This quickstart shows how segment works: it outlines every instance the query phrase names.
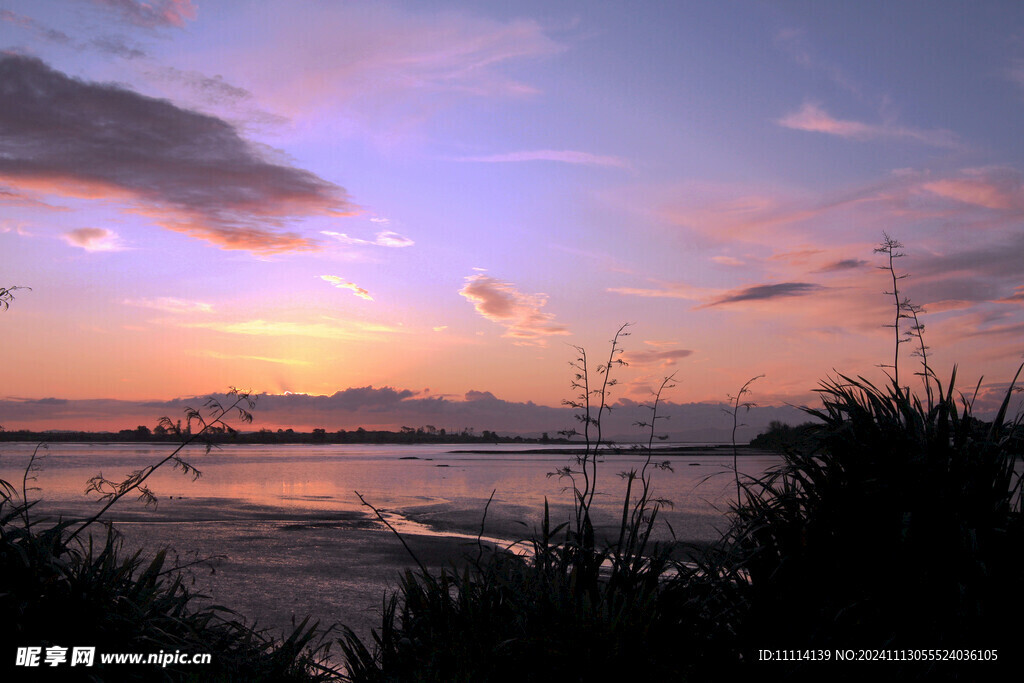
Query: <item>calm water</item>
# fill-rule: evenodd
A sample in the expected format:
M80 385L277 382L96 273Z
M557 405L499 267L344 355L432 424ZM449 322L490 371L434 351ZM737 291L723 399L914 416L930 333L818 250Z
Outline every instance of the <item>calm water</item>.
M203 473L197 480L171 469L157 472L147 483L160 500L155 509L126 498L108 513L130 546L172 546L183 562L200 558L215 558L193 568L196 589L261 624L281 628L309 613L324 623L342 621L363 632L376 623L384 588L395 585L399 569L412 563L402 547L355 495L357 490L413 541L414 550L427 564L444 565L455 555L474 549L488 495L495 491L486 519L484 536L507 543L526 537L539 522L546 497L556 518L567 519L570 509L569 481L547 475L573 460L570 454L528 454L522 446L489 447L500 454L451 453L459 446L329 445L226 446L207 454L199 447L183 456ZM158 461L170 452L166 444L56 444L41 452L29 498L39 498L36 515L80 517L98 509L95 495L84 494L87 479L99 473L116 482L132 471ZM668 456L674 470L654 472L654 493L674 502L663 514L680 540L713 540L724 525L723 512L735 494L730 456L700 451L682 456ZM642 466L643 456L608 456L599 466L598 522L613 523L626 488L617 473ZM18 485L35 444L10 443L0 447L0 477ZM740 471L755 476L778 461L774 456L741 456ZM670 536L663 524L660 536Z

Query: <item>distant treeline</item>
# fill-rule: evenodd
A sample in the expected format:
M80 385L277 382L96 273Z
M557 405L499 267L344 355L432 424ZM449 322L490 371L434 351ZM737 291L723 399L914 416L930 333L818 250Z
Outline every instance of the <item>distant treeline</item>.
M254 432L243 432L216 426L207 427L202 440L214 443L266 444L337 444L360 443L416 444L425 443L538 443L545 444L571 443L563 438L550 438L546 432L541 437L503 436L489 430L477 433L472 427L458 431L450 431L429 426L415 428L403 427L398 431L355 429L330 432L320 427L309 432L301 432L290 429L264 429ZM0 441L85 442L176 442L189 435L188 427L179 425L175 430L161 426L151 429L142 425L132 429L125 429L115 432L0 430Z
M811 444L811 436L814 429L821 423L811 422L805 422L794 427L779 421L772 421L765 432L760 433L750 441L750 446L761 449L782 453L795 453L804 452Z
M794 426L777 421L772 421L766 430L751 440L749 445L754 448L780 453L803 454L814 452L816 442L815 438L821 427L821 423L810 421ZM962 418L967 432L978 438L984 438L993 424L968 415Z

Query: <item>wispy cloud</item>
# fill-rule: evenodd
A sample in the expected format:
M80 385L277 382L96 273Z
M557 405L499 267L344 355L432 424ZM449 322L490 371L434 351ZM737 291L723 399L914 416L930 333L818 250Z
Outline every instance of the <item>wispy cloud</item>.
M357 285L338 276L330 275L321 275L320 278L338 288L351 290L356 296L369 301L373 301L372 297L367 290Z
M233 322L196 322L180 323L183 327L207 329L223 333L254 336L294 336L327 339L365 340L367 335L386 334L401 332L399 328L383 325L367 323L340 321L328 318L323 322L303 322L256 319Z
M807 295L815 293L824 289L821 285L803 282L786 282L774 284L758 285L735 290L705 305L705 307L717 306L727 304L754 301L764 301L773 299Z
M543 345L545 337L552 335L564 335L569 333L566 327L554 323L554 315L541 311L547 302L547 294L523 294L511 283L502 281L482 273L465 277L466 283L459 293L474 305L475 310L484 317L505 327L507 331L504 336L512 338L521 343Z
M996 300L996 301L1006 303L1024 303L1024 285L1016 287L1016 288L1013 294Z
M332 237L338 241L345 244L383 246L381 247L402 248L414 245L414 241L393 231L388 230L377 233L374 240L368 240L350 237L346 234L332 231L321 231L322 234Z
M278 230L287 220L315 215L342 216L354 211L342 189L308 171L268 161L229 124L218 118L175 107L169 102L143 96L118 86L82 82L50 68L38 59L15 55L0 56L0 86L6 95L0 118L5 135L0 144L0 179L15 187L64 196L116 198L125 201L133 212L150 217L157 224L210 242L222 248L271 253L318 248L314 242L296 233Z
M585 152L568 150L531 150L489 155L457 157L450 160L462 162L503 163L542 161L548 161L572 164L627 168L631 167L629 162L619 157L611 156L597 155Z
M869 262L862 259L841 259L830 263L818 269L817 272L834 272L861 269L871 265Z
M610 288L606 291L620 294L653 298L667 298L682 299L697 302L705 302L695 308L706 308L735 303L768 301L768 300L812 294L826 288L820 285L804 282L788 282L758 285L724 291L720 289L690 286L684 283L658 282L658 288L632 288L628 287Z
M805 32L801 29L793 28L786 28L777 32L775 36L775 44L791 57L798 64L806 69L822 73L834 84L856 95L862 95L862 88L855 83L843 69L822 59L813 53Z
M707 289L691 286L684 283L662 282L656 282L660 286L651 288L633 287L622 287L608 288L607 291L620 294L654 298L664 298L683 299L695 301L707 297Z
M141 48L134 45L129 45L125 39L119 36L109 35L95 38L90 41L87 46L109 56L114 56L130 60L144 58L148 54Z
M121 243L116 233L107 229L99 228L80 228L63 233L62 237L69 244L91 252L114 251L119 251L125 248Z
M304 22L283 22L262 47L276 58L265 62L256 76L247 83L278 111L298 118L329 116L333 130L389 146L416 135L422 125L458 102L470 98L516 98L533 96L539 91L529 82L509 75L508 67L559 53L564 49L539 22L530 19L492 20L475 13L452 10L431 12L405 9L390 3L316 3L303 7ZM247 48L226 56L229 62L248 63L251 59Z
M210 358L224 360L240 360L253 361L293 366L310 366L313 362L305 360L292 358L279 358L251 355L226 354L221 352L209 350L195 351L195 355Z
M836 118L827 113L819 104L812 102L805 102L800 109L783 117L777 121L778 125L796 130L821 133L857 140L902 139L942 148L958 149L964 147L953 132L942 129L933 129L927 130L888 123L878 124L870 124L852 120L845 120Z
M90 0L95 4L110 8L115 11L126 21L137 26L149 28L160 27L183 27L187 21L195 20L197 12L192 0Z
M956 176L922 183L922 188L936 195L959 202L997 211L1011 211L1017 213L1024 213L1024 185L1021 173L1015 169L1003 167L965 168Z
M622 359L629 365L634 366L641 366L657 365L660 367L668 367L674 365L681 359L691 356L695 351L688 349L668 349L664 350L650 350L626 352L622 355Z
M147 73L159 80L173 82L184 86L198 94L206 101L217 103L224 102L238 102L251 99L253 95L247 90L230 83L221 75L210 76L194 70L182 70L172 67L164 67Z
M61 31L50 28L43 25L31 18L5 9L0 9L0 22L7 23L30 31L38 37L48 42L63 45L69 44L73 41L69 36Z
M213 313L213 307L211 304L197 301L192 301L169 297L161 297L154 299L126 299L123 303L128 305L153 309L169 313Z

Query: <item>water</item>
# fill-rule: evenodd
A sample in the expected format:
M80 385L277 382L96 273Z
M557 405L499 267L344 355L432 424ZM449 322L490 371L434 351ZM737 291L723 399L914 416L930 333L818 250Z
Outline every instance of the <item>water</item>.
M190 568L195 589L262 625L282 630L308 614L326 624L342 621L364 634L377 623L383 592L396 584L400 569L414 564L400 543L356 496L356 490L405 536L418 557L428 566L446 566L468 552L475 554L483 513L493 489L494 498L487 510L484 536L507 545L524 538L540 523L545 497L550 503L553 522L566 520L571 510L571 482L548 474L574 461L572 455L527 453L528 447L513 445L486 447L500 453L469 453L453 445L228 445L206 455L203 448L190 449L181 456L203 473L196 481L167 464L146 482L158 499L156 508L125 498L107 513L130 547L153 549L170 545L182 563L213 558ZM114 482L169 455L168 444L59 444L39 452L39 467L27 496L41 500L33 515L84 519L99 510L96 494L85 494L86 480L100 473ZM724 512L735 495L731 455L710 449L661 458L671 460L673 471L654 471L654 494L674 502L661 513L681 541L711 541L724 526ZM617 473L643 466L643 455L610 455L599 464L595 513L599 533L610 534L621 508L626 485ZM19 486L35 444L11 443L0 446L0 477ZM758 475L779 459L772 455L748 455L740 458L740 473ZM669 538L668 525L659 526L660 538Z

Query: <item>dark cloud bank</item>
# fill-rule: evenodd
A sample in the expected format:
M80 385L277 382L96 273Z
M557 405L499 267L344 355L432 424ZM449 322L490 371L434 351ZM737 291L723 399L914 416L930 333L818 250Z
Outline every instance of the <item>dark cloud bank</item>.
M290 427L304 431L322 427L328 430L381 429L428 425L457 431L473 427L478 433L486 429L503 434L540 435L543 431L554 437L558 431L577 426L570 409L500 399L486 391L469 391L462 400L420 395L406 389L364 387L347 389L328 396L292 394L259 396L252 425L245 429ZM18 399L0 400L0 424L9 429L39 429L43 426L94 430L117 430L142 424L153 427L161 416L180 417L186 406L201 407L203 397L162 402L136 402L112 400ZM670 418L659 422L658 433L668 433L673 440L726 442L730 437L732 418L723 411L724 404L714 403L660 404L659 413ZM617 440L640 440L647 437L632 423L650 418L650 411L640 403L621 398L608 418L606 434ZM791 407L756 407L742 417L747 426L739 431L740 440L749 440L774 419L794 424L808 420L806 415Z
M232 125L216 117L184 109L164 100L147 97L118 85L91 83L72 78L32 57L9 54L0 57L0 181L15 188L58 195L115 198L129 202L133 212L148 216L156 224L206 240L223 248L269 253L316 248L316 243L296 233L280 230L286 221L308 216L340 216L354 212L343 189L308 171L269 160L255 146L243 139Z

